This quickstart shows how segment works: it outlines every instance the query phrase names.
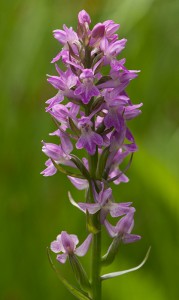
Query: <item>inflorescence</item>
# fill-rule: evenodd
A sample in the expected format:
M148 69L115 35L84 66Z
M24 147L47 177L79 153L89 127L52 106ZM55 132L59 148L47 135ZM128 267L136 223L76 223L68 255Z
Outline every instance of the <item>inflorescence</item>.
M51 116L57 126L57 130L50 134L59 138L59 144L43 142L42 151L47 155L46 168L41 174L45 176L52 176L58 171L64 173L75 187L86 192L86 201L76 203L69 192L69 198L71 203L86 214L87 220L88 236L81 246L76 247L79 242L77 236L63 231L58 235L56 240L51 243L51 250L57 254L57 260L61 263L65 263L68 257L73 265L79 260L75 257L85 255L95 234L104 226L113 240L106 254L101 260L101 264L107 264L112 262L117 252L119 243L131 243L139 240L140 236L131 233L134 225L134 219L135 209L130 202L116 203L109 183L119 184L122 182L127 183L129 180L125 173L131 164L133 153L137 151L137 146L133 135L128 127L128 122L138 116L141 112L140 108L142 104L132 104L131 100L125 90L131 80L137 77L139 71L129 70L125 67L125 59L116 59L125 47L126 39L118 39L116 32L120 25L111 20L96 24L91 30L90 27L91 20L86 10L81 10L78 15L78 22L77 33L71 27L63 26L63 30L54 30L54 36L62 45L62 49L52 61L56 66L57 76L48 75L48 82L57 90L57 94L46 102L47 106L46 110ZM115 227L108 221L108 214L113 218L120 218ZM57 64L60 60L63 65L63 71ZM119 166L126 161L128 162L125 168Z

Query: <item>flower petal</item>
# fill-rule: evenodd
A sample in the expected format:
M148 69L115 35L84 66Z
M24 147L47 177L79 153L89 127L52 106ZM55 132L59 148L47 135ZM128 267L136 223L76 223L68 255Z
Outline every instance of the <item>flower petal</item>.
M75 254L79 256L84 256L88 250L89 247L92 239L92 234L89 234L85 241L77 248L76 247Z
M78 205L82 210L86 212L87 210L89 213L90 214L94 214L98 211L100 210L100 205L97 203L92 204L94 203L78 203Z
M77 236L73 234L70 234L70 236L74 244L74 245L76 249L76 246L79 242L79 240Z
M54 175L57 171L57 170L51 160L52 159L48 159L45 164L45 165L48 167L39 174L41 174L46 177L49 176L50 176Z
M131 234L126 233L122 239L123 243L126 244L135 242L141 239L141 236L137 235Z
M62 244L64 248L67 253L71 253L74 252L75 248L74 238L65 231L62 231L61 236L61 238Z
M65 253L57 255L57 259L60 263L64 264L66 262L68 255Z
M61 246L59 242L57 241L53 241L50 246L51 251L55 253L58 253L62 251L61 248Z
M110 236L114 238L116 235L117 235L115 226L113 226L106 220L105 219L104 224Z
M87 189L89 185L88 181L86 179L82 179L68 176L68 177L71 182L77 189L82 190Z
M132 208L127 206L124 206L119 203L111 203L110 206L110 213L112 217L118 217L128 213L132 210Z

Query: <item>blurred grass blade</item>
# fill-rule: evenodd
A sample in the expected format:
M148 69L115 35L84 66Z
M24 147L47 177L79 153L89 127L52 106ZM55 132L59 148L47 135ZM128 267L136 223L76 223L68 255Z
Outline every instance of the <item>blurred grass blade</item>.
M91 298L89 298L87 294L73 286L64 278L56 268L55 265L54 265L50 255L49 249L47 246L47 253L50 264L53 270L54 270L57 275L57 276L59 279L71 293L72 294L78 299L81 300L91 300Z
M102 277L101 275L101 280L105 280L119 276L123 275L127 273L135 271L139 269L144 265L147 260L148 259L151 248L150 246L145 257L143 261L137 266L133 268L127 270L116 272L111 273L103 275Z

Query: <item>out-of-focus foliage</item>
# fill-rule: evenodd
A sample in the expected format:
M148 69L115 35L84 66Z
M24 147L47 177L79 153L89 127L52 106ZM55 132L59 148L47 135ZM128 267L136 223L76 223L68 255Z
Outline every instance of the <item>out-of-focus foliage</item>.
M179 123L178 64L179 42L178 32L179 28L179 2L175 0L120 0L77 1L47 0L2 0L0 12L1 31L0 50L1 77L0 84L1 131L0 226L1 236L0 259L1 274L0 283L0 299L6 300L57 299L73 299L57 279L48 262L46 248L62 229L79 235L81 240L86 236L84 216L68 203L67 192L70 189L75 199L82 201L83 193L75 190L63 175L58 174L50 178L43 178L39 173L44 167L45 156L41 152L41 140L53 140L47 134L54 129L53 123L44 110L44 102L55 94L55 90L46 82L45 73L54 74L54 66L49 63L59 50L59 43L52 38L51 30L63 27L63 23L76 27L78 11L84 8L90 13L94 24L109 18L121 23L120 36L128 39L126 50L122 52L121 57L127 57L127 67L131 69L142 69L141 75L131 83L128 92L135 103L144 102L143 114L130 124L139 146L139 151L134 157L134 161L128 174L131 182L114 188L115 200L124 201L132 201L137 210L135 228L134 232L143 236L142 240L135 244L122 246L118 256L112 266L104 271L116 271L135 266L143 259L148 247L152 246L150 257L143 269L128 275L104 282L104 300L127 299L135 300L146 299L159 300L178 299L179 293L178 279L179 275L179 223L179 192L178 188L179 178ZM59 266L66 277L71 278L71 272L68 266ZM107 237L104 241L104 251L110 241ZM82 260L89 266L89 255Z

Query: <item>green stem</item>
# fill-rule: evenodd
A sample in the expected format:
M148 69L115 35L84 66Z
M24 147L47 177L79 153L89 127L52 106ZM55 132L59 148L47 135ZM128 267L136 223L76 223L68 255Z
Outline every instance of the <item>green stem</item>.
M92 297L93 300L101 300L101 280L100 276L101 264L101 224L99 218L100 217L99 212L92 216L91 215L91 219L96 232L94 234L93 232L92 252L92 261L91 265L92 269L91 271ZM98 149L96 146L96 151L94 155L93 156L89 156L88 160L89 164L89 170L91 178L95 181L96 177L96 172L98 161ZM90 187L91 191L91 199L94 203L95 202L93 197L92 186Z
M93 234L92 255L92 299L95 300L101 300L101 280L100 276L101 264L101 226L99 220L98 221L99 216L98 214L94 216L94 222L97 228L98 225L98 229L99 231L95 234Z
M91 220L96 231L93 235L92 250L92 262L91 266L92 268L91 272L92 288L92 299L95 300L101 300L101 280L100 276L101 264L101 224L99 218L100 217L99 212L92 216L90 216ZM91 155L88 156L89 170L91 181L95 182L96 178L97 169L98 161L98 148L96 145L96 150L94 155L90 156ZM91 50L88 44L85 48L85 57L84 64L85 68L91 68ZM90 114L90 104L86 106L85 112L87 116ZM91 182L90 184L90 189L91 201L94 202L92 187ZM93 122L93 129L95 132L95 123L94 116L91 121ZM92 99L91 103L91 105L93 101Z
M94 155L92 156L89 155L88 161L89 165L89 171L92 179L95 180L96 178L96 173L98 161L98 149L96 146L96 151Z

